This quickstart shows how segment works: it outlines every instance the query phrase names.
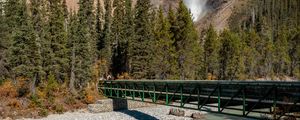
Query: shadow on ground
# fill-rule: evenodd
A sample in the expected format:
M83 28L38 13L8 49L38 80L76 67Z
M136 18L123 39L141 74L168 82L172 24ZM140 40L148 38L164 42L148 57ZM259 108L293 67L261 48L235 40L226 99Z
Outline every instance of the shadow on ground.
M133 110L128 110L128 105L127 100L123 99L113 99L113 110L119 112L130 116L138 120L158 120L158 119L150 115L143 113L139 111Z
M158 119L150 115L143 113L139 111L133 110L122 110L124 111L119 111L119 112L130 116L133 117L138 120L158 120Z

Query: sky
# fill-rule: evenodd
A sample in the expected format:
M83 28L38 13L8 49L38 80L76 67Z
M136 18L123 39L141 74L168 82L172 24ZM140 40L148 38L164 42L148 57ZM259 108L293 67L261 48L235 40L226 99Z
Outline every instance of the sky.
M206 6L207 0L184 0L184 2L191 11L191 12L193 15L194 21L196 21L200 19L206 14L206 9L207 11Z

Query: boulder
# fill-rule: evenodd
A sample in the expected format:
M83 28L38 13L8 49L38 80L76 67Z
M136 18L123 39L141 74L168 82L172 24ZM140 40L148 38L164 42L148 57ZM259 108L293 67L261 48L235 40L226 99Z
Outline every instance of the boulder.
M176 116L180 116L180 117L185 115L185 111L180 109L171 108L169 114L172 115Z
M192 113L191 117L194 119L199 120L205 119L205 115L203 113L197 112L199 113Z

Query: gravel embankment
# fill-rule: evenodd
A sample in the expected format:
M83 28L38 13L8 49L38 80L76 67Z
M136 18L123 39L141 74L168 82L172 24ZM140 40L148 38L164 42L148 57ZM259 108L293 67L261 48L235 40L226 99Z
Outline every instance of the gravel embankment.
M68 112L63 114L58 114L50 115L45 118L40 119L42 120L159 120L192 120L192 118L190 117L192 113L198 113L199 111L192 110L188 110L184 109L185 111L185 117L179 117L171 115L168 115L169 111L172 107L157 105L158 106L147 107L128 110L110 112L100 113L91 113L86 110L81 110L77 112L71 112L73 113ZM228 116L217 116L210 114L205 114L205 119L208 120L218 120L216 119L223 120L233 120L238 119L240 120L241 118L230 117ZM33 120L31 119L23 119L26 120Z
M50 115L45 118L40 119L42 120L153 120L157 119L161 120L192 120L191 118L187 117L177 117L172 115L168 115L168 113L171 107L165 106L155 106L151 107L139 108L136 109L119 111L100 113L91 113L86 110L81 110L77 112L69 112L62 114L58 114ZM186 111L186 114L192 114L192 111ZM30 119L24 119L27 120L32 120Z

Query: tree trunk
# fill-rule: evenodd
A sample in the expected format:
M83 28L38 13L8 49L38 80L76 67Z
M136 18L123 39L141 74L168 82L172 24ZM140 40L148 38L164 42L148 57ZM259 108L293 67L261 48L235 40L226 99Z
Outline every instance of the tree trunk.
M35 73L33 79L31 83L30 88L31 95L34 95L32 96L36 95L36 84L38 73Z
M75 75L75 46L73 45L72 51L72 55L71 70L70 81L69 85L70 91L72 94L76 96L77 94L77 92L75 88L75 78L76 80Z

